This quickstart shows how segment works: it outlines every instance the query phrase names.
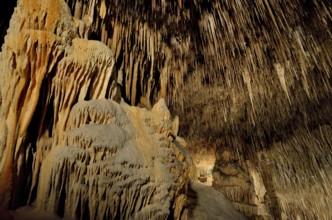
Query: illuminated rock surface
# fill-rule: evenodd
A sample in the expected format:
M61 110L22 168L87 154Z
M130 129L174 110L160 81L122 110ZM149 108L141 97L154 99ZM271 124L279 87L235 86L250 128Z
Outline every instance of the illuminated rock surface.
M117 76L114 70L114 60L112 51L100 42L77 38L75 21L71 16L68 6L62 1L20 1L12 20L1 55L1 139L0 194L2 207L14 209L22 205L33 204L37 210L43 210L66 218L115 219L147 219L180 218L184 208L190 169L190 159L182 139L177 136L178 119L172 117L164 101L160 100L150 111L136 107L131 107L122 102L118 103L111 100L117 93Z
M190 204L199 204L207 198L201 197L192 203L191 192L197 190L197 195L204 192L214 199L218 194L210 188L189 186L189 182L199 180L224 193L238 210L253 219L332 219L332 168L332 110L332 2L328 0L297 0L193 1L93 0L89 1L73 0L19 0L4 39L13 5L6 0L0 3L7 13L0 13L0 35L2 46L0 58L0 202L3 209L11 209L28 206L47 213L76 218L148 218L183 218L204 215L204 205L197 205L195 211ZM227 204L220 195L220 203L214 202L210 210L217 210L217 205ZM26 207L15 211L13 215L33 211ZM1 215L11 216L13 211L2 210ZM211 219L219 215L210 211Z

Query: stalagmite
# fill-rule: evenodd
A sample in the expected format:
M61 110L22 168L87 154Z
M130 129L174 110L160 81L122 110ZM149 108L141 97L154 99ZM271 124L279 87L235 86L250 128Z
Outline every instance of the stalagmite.
M122 101L118 103L112 100L117 93L117 75L113 53L106 45L98 41L77 38L86 36L80 28L82 21L73 20L68 7L62 0L38 2L21 0L15 10L1 54L1 101L0 192L1 208L12 209L26 205L33 205L37 213L44 212L52 213L64 218L77 219L89 218L94 219L144 219L148 218L159 219L173 218L178 220L183 216L191 164L189 156L181 138L177 136L178 119L172 117L163 98L149 110L129 106ZM34 21L25 19L33 17Z
M0 170L0 217L29 212L71 218L152 219L229 216L238 216L232 208L229 215L218 211L227 197L238 210L252 219L330 219L332 215L331 167L332 71L332 4L331 0L234 0L199 1L195 0L162 1L124 0L19 0L11 18L15 3L4 0L0 4L9 13L0 13ZM223 193L225 197L211 188L189 181L201 181ZM220 199L208 208L215 196Z
M172 124L171 118L162 117L164 113L168 111L162 100L153 107L163 109L158 112L151 112L126 105L103 99L104 100L79 101L72 109L67 123L68 127L61 142L55 145L44 160L40 171L39 184L37 191L36 205L37 209L45 210L51 213L57 213L70 218L80 219L87 215L91 219L99 219L108 218L113 219L124 218L144 219L148 216L155 219L163 219L170 215L170 206L178 211L172 211L174 218L179 218L184 205L186 196L180 192L185 189L188 179L188 169L189 164L184 148L166 134L172 131L165 125ZM171 202L175 197L178 201L172 206Z

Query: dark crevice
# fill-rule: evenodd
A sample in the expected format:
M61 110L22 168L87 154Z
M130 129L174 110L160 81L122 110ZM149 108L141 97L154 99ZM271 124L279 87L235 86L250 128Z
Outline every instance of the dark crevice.
M67 177L66 177L61 181L62 183L59 199L58 202L58 209L56 213L61 217L64 217L65 206L66 204L65 205L66 197L67 197L66 194L66 188L65 184Z
M89 36L89 40L95 40L100 41L101 39L100 33L98 32L93 31Z
M6 32L9 26L9 22L12 15L16 6L17 2L16 0L1 0L0 3L0 48L4 42L4 38L6 34Z
M85 202L85 206L83 208L83 216L80 218L83 220L89 220L90 218L90 214L88 202Z
M52 80L46 78L43 81L40 92L40 97L38 101L34 115L28 128L27 133L29 134L31 146L32 146L30 154L31 154L31 158L26 165L26 168L29 176L31 179L33 175L33 160L35 159L32 154L35 154L37 150L37 145L38 137L48 130L48 136L51 136L53 124L53 101L51 101L51 107L46 103L48 98L47 96L49 89L50 84L48 83ZM35 200L37 191L37 185L32 186L32 180L26 183L25 187L31 191L27 192L28 198L24 199L24 203L31 204ZM37 183L38 185L38 178Z

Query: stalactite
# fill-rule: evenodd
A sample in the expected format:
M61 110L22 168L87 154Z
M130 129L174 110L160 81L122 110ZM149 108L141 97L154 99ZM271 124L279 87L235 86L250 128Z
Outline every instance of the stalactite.
M331 93L330 79L331 65L331 49L323 44L331 45L331 32L328 27L331 17L330 3L322 0L320 4L315 0L311 2L311 8L299 0L291 3L282 0L271 2L266 0L238 2L222 1L213 1L204 3L192 1L162 2L155 1L148 4L138 0L133 3L126 1L114 1L106 2L97 0L86 4L80 13L94 18L93 31L103 30L102 41L107 42L106 36L112 44L111 49L115 52L118 69L126 75L122 85L126 90L125 98L133 105L143 102L152 104L161 97L165 97L167 102L177 114L183 117L189 115L191 111L197 111L197 106L192 106L193 100L186 98L187 94L194 93L196 88L207 89L207 86L215 88L235 89L230 100L243 100L237 104L242 110L230 115L234 120L228 119L226 125L216 122L224 120L224 109L215 105L214 110L218 119L210 121L206 125L214 127L223 132L239 134L244 132L236 129L240 123L236 118L243 118L246 114L258 116L245 123L245 134L253 129L261 129L261 132L271 132L271 127L255 127L271 116L293 115L292 106L299 106L301 112L308 112L312 102L327 98ZM244 82L243 73L246 69L250 73L251 89L243 90ZM314 85L314 81L310 80L317 73L325 86L318 88ZM223 103L222 107L232 105L228 100L225 101L214 96L212 100ZM312 22L308 18L313 16L316 22L316 29L308 29ZM265 105L265 101L277 95L279 100ZM181 127L186 131L189 125L186 119ZM244 100L243 96L250 97L250 105ZM316 37L318 33L324 33L325 37ZM282 105L286 112L278 112ZM75 10L75 0L71 8ZM134 81L134 75L140 78ZM281 91L287 95L281 97ZM276 111L270 111L270 105ZM98 16L105 11L105 16ZM283 127L276 122L277 127ZM201 95L193 97L199 99ZM283 68L274 68L279 65Z
M0 115L0 209L15 209L20 206L33 205L36 212L45 211L65 218L82 219L127 219L132 218L139 219L154 218L152 219L180 218L184 208L191 164L189 156L183 145L184 141L178 135L178 119L172 117L163 98L149 112L146 108L130 107L118 98L118 103L113 100L118 93L118 79L113 52L100 41L83 39L96 30L85 16L95 17L95 13L84 5L76 5L75 19L71 15L68 7L63 0L33 1L21 0L15 10L0 57L0 76L4 79L0 83L1 104ZM132 67L126 76L135 88L138 81L138 69L139 63L135 62L136 52L127 48L125 52L132 55L124 61ZM80 10L88 10L91 14L80 16ZM129 92L134 99L136 95L133 87ZM106 11L101 11L100 17L106 16ZM107 38L107 32L98 36ZM106 9L104 0L100 8ZM124 42L131 42L132 38L128 37ZM154 53L154 48L150 46L150 53Z
M326 186L330 179L327 169L320 164L331 164L330 159L323 156L317 159L307 156L328 154L331 145L330 138L317 138L317 128L325 136L329 136L329 127L331 123L332 17L332 3L327 0L293 0L200 1L188 0L183 1L101 0L84 1L66 0L74 18L70 18L67 6L50 2L42 3L34 0L30 5L42 8L40 16L30 10L29 18L24 21L18 16L13 16L11 28L12 35L8 35L1 54L1 73L8 73L0 83L0 116L7 119L0 121L0 156L10 153L15 155L18 166L12 168L12 159L0 161L0 169L10 170L0 178L13 179L10 172L23 171L25 156L23 150L29 141L28 130L35 129L31 124L39 106L55 110L42 111L41 125L43 129L39 129L40 138L31 151L35 154L34 169L40 173L40 163L55 143L61 142L65 136L70 120L71 108L79 101L114 97L116 88L121 88L123 99L132 105L137 105L153 109L153 105L161 98L165 98L173 113L180 115L180 133L190 138L205 138L210 141L223 142L216 147L220 154L216 163L216 177L221 172L232 177L229 182L215 184L231 198L240 210L249 215L282 218L325 218L324 214L314 214L318 209L329 210L328 201L323 199L316 204L305 202L312 194L331 194ZM59 171L72 167L71 158L61 157L64 163L52 162L52 170ZM87 40L97 40L107 45L114 52L115 63L105 57L112 56L104 44L101 52L94 49L102 44ZM148 204L155 199L143 189L146 198L137 198L137 204ZM38 182L38 174L33 174L30 196L32 201ZM64 175L54 175L51 183L62 188L59 178L72 179ZM220 156L225 149L235 155L231 161L226 161ZM68 152L81 160L86 155L71 147ZM320 189L308 190L302 183L312 184L321 181ZM82 189L75 197L86 200L88 194ZM158 132L171 132L171 125L157 128ZM48 91L51 95L43 101L40 97L41 91ZM268 203L262 202L262 190L265 186ZM79 61L75 54L76 49L86 58ZM289 194L293 189L301 199L296 200ZM133 192L125 191L130 198L140 197ZM306 213L300 210L300 206L311 206ZM11 191L7 183L1 181L0 186ZM88 122L90 117L100 119L95 114L83 119ZM97 209L98 204L90 204L89 209ZM62 6L64 13L54 17ZM294 148L297 159L291 163ZM25 14L25 10L17 9L16 14ZM307 158L308 164L301 163L301 157ZM92 180L91 185L98 186L98 180ZM117 68L118 76L112 70L114 64ZM5 83L9 77L13 78L10 84ZM98 166L90 172L100 172ZM19 35L18 39L12 41L13 35ZM73 40L76 36L86 40ZM78 172L86 168L77 166ZM238 187L232 187L233 179ZM76 203L76 207L87 205ZM130 209L137 209L132 203ZM12 105L4 107L4 102ZM157 215L155 210L149 214ZM313 180L309 174L315 174ZM236 183L234 176L240 180ZM163 186L157 190L165 190Z

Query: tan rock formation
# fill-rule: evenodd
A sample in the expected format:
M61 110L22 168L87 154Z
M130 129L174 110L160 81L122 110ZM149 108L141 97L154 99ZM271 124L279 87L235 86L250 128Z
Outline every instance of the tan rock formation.
M179 134L190 140L189 146L199 171L210 173L214 154L216 158L213 174L213 186L230 198L238 209L250 217L260 219L331 219L331 168L332 77L332 2L328 0L247 0L243 1L213 0L209 1L189 0L184 1L102 0L83 1L79 0L50 1L20 0L11 22L0 56L0 189L1 202L4 206L14 208L38 201L38 207L58 214L79 217L86 214L81 210L89 210L89 217L97 216L92 212L110 211L110 205L103 202L97 205L92 202L113 194L92 191L119 178L118 189L128 188L125 195L132 195L139 191L149 196L149 189L138 188L146 176L136 176L131 192L124 182L134 167L123 173L111 173L118 166L107 162L100 163L108 154L120 161L126 148L139 152L136 163L142 165L139 172L158 172L178 160L178 165L170 169L176 174L167 181L174 186L167 196L170 205L169 214L179 218L185 203L186 182L190 172L197 177L197 173L188 169L185 153L178 153ZM119 101L122 97L127 103L151 109L163 97L167 105L160 103L151 112L104 100L113 99ZM171 143L170 152L163 163L150 154L156 148L160 158L165 158L164 143ZM152 204L149 208L131 213L128 209L118 211L125 217L137 212L137 219L149 209L155 210ZM90 145L104 153L88 151L86 147L95 136L97 145ZM158 217L166 217L166 206L153 213ZM102 166L111 179L101 180L99 176ZM134 210L139 201L131 201L122 205ZM180 128L178 119L171 117L166 105L181 118ZM115 130L119 133L109 139L102 133ZM0 21L0 33L6 33L2 29L8 18ZM81 179L84 172L88 173L92 180ZM87 188L73 184L76 180L87 185ZM73 169L68 177L61 170ZM156 139L156 135L165 135L165 140ZM63 206L62 201L71 202L70 206ZM200 162L210 163L200 167ZM115 145L106 146L105 141ZM46 194L52 195L48 202ZM115 203L122 198L119 194ZM167 192L159 190L160 195Z
M331 125L323 125L312 130L304 129L298 130L288 139L276 142L264 150L257 150L256 158L236 156L236 152L223 151L216 155L220 155L214 169L214 187L224 192L227 197L231 199L239 210L254 219L322 219L329 219L332 215L331 211L332 191L329 186L332 180L331 167L331 144L332 130Z
M161 100L149 111L110 100L117 94L117 74L115 70L113 54L110 49L101 42L78 38L82 22L73 19L65 2L61 0L35 1L21 0L15 10L0 56L0 74L2 79L0 85L1 108L0 113L0 199L2 208L14 209L22 205L33 204L36 210L43 210L63 217L77 219L87 218L94 219L144 219L148 218L159 219L173 218L179 219L183 213L189 176L190 161L182 139L177 136L178 119L172 117L164 101Z
M144 219L148 218L159 219L164 219L171 215L175 218L180 218L186 196L185 194L189 178L189 163L186 151L177 139L170 137L172 121L168 110L163 101L155 105L152 112L134 107L130 107L123 103L120 105L113 101L103 100L79 101L71 110L63 140L59 142L57 146L53 146L48 155L43 160L39 176L36 203L36 208L68 217L79 219L89 216L90 219L131 219Z
M204 185L212 186L213 180L213 170L215 165L216 159L216 150L215 145L211 144L209 146L205 139L201 139L200 141L198 140L188 140L187 143L190 155L195 166L194 168L195 174L195 179L196 179L202 183L206 184Z

